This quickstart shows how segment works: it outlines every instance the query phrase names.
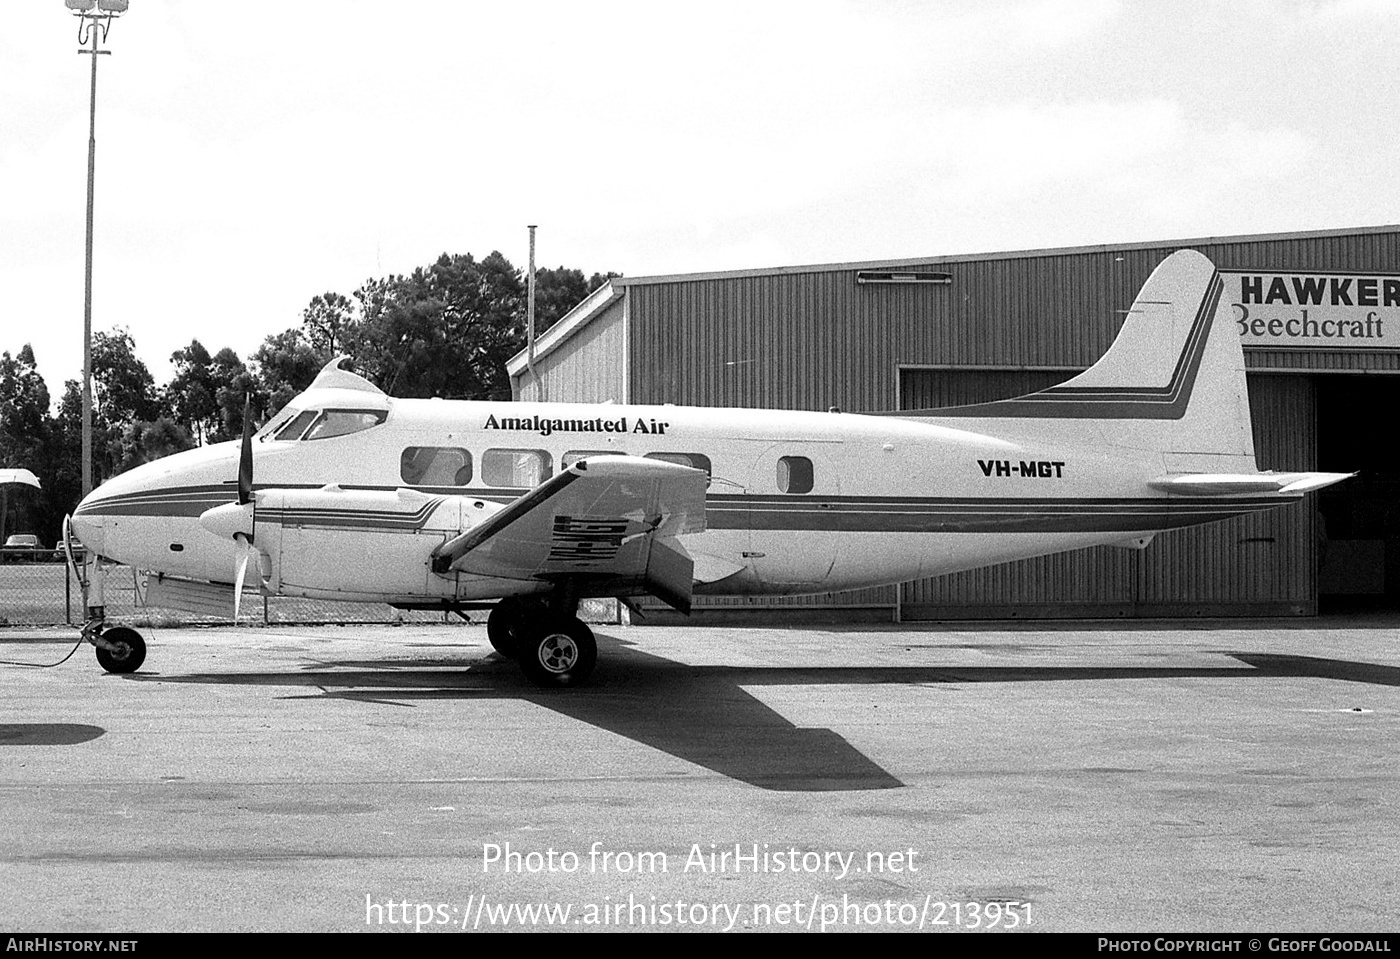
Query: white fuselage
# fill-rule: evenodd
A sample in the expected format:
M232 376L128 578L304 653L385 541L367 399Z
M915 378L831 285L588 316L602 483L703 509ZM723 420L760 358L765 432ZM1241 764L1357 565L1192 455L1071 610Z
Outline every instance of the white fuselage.
M382 423L328 438L276 439L290 412L281 415L252 442L259 509L279 520L257 525L264 586L274 593L390 602L475 600L543 590L546 584L465 575L435 576L427 563L433 549L577 458L604 453L664 457L709 470L705 531L680 538L695 561L696 592L735 594L816 593L888 584L1084 546L1132 541L1164 529L1206 522L1289 501L1278 497L1206 502L1153 491L1145 481L1163 470L1161 456L1099 445L1097 433L1041 426L1033 440L1009 420L922 420L850 414L641 406L501 403L381 398ZM234 544L200 526L201 513L234 499L240 445L234 441L178 454L115 477L85 500L73 518L81 541L108 558L173 576L230 583ZM354 409L359 398L313 389L293 402L301 409ZM334 512L367 521L307 522Z

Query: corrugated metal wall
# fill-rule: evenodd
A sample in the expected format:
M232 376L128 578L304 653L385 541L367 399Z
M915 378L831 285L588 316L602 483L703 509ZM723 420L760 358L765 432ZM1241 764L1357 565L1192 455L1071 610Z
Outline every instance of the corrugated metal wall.
M951 285L856 285L854 268L630 284L630 385L633 402L808 409L885 410L897 408L899 366L1086 368L1108 349L1136 292L1157 264L1178 246L1165 244L1138 249L1120 248L975 259L929 260L929 268L952 274ZM1225 269L1370 270L1400 272L1400 232L1191 244ZM1249 355L1249 367L1286 370L1400 369L1400 356L1369 354L1285 354L1276 351Z
M625 359L627 348L625 299L619 299L550 353L536 361L536 369L546 388L547 396L543 395L536 380L526 371L516 379L516 400L529 402L545 399L564 402L595 403L611 400L618 403L628 402Z
M1143 555L1137 603L1138 615L1175 615L1199 613L1314 614L1316 609L1315 497L1308 497L1298 504L1213 525L1162 534ZM1316 397L1312 378L1305 375L1251 375L1248 380L1258 468L1281 471L1317 469Z

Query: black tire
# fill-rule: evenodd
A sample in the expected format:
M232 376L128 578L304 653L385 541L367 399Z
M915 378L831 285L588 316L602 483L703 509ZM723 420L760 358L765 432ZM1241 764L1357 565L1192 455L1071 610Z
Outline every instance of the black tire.
M122 648L112 651L97 646L96 656L100 665L108 672L121 674L134 672L143 664L146 654L146 646L140 634L132 629L124 627L116 627L103 631L101 638Z
M537 685L549 688L574 686L583 683L591 673L597 661L597 645L591 630L576 618L541 620L523 630L520 646L519 662L527 677Z
M499 601L490 611L487 622L488 639L493 648L504 657L511 659L517 658L520 645L519 634L523 626L525 609L523 600L518 597L506 597Z

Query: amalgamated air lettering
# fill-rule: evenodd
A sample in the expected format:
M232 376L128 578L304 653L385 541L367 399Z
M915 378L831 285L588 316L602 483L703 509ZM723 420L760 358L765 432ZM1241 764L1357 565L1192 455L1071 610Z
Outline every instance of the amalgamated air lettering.
M491 430L537 432L544 437L557 432L590 433L627 433L657 435L664 435L670 423L638 417L633 421L624 416L613 419L601 417L592 419L565 419L536 416L524 417L497 417L493 414L489 414L482 429Z
M979 459L977 463L986 477L1005 477L1018 476L1024 478L1062 478L1065 461L1030 461L984 460Z

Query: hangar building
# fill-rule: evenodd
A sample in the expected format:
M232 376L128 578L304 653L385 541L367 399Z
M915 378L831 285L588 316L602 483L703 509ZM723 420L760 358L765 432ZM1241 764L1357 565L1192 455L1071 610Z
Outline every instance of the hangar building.
M1400 609L1400 450L1391 416L1400 413L1400 226L1198 239L725 272L612 279L537 341L532 369L525 352L508 363L517 400L662 404L871 412L961 405L1021 395L1062 381L1093 364L1110 344L1141 285L1163 257L1180 248L1199 249L1221 270L1243 341L1259 468L1360 473L1291 507L1204 527L1163 533L1144 551L1100 547L882 588L806 598L705 599L696 605L702 622L780 608L783 615L880 621L988 617L1304 616L1337 610Z

